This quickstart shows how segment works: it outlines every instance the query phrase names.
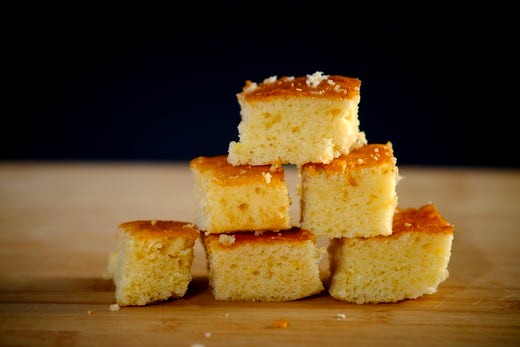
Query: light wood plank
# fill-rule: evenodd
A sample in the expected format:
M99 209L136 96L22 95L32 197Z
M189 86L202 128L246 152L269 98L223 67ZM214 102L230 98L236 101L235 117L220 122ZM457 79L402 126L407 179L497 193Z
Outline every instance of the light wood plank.
M456 228L448 280L441 284L436 294L394 304L364 305L346 304L333 299L325 293L306 299L284 303L215 302L208 288L206 273L206 262L201 245L197 243L193 269L194 279L185 298L145 307L126 307L117 312L110 312L109 305L114 302L112 283L101 277L106 265L107 255L115 246L115 229L120 222L136 219L170 219L194 221L194 202L191 174L187 163L4 163L0 163L0 346L45 345L104 346L124 345L185 346L198 343L208 346L292 346L377 344L384 345L519 345L520 338L520 172L515 170L411 167L399 168L403 177L398 186L400 207L416 207L431 201ZM291 189L293 218L298 218L296 170L289 167L286 175ZM277 319L285 319L290 323L286 329L275 329L270 326ZM345 314L345 319L338 319L339 312Z

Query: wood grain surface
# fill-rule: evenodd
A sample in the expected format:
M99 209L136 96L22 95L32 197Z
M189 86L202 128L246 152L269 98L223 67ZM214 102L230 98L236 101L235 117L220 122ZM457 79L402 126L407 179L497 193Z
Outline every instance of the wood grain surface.
M102 278L109 252L115 248L115 229L120 222L137 219L168 219L194 221L194 203L192 177L187 163L47 163L5 163L0 163L0 346L249 346L313 346L400 345L411 346L468 345L503 346L520 344L520 171L488 169L401 167L398 191L400 207L417 207L428 202L434 202L444 217L456 226L448 279L440 285L437 293L393 304L348 304L333 299L325 293L298 301L279 303L221 302L213 300L206 277L206 262L201 245L197 242L193 270L193 279L185 298L143 307L124 307L114 313L108 309L115 302L113 284ZM298 218L298 203L294 192L298 176L293 168L288 168L287 179L291 188L293 217ZM273 328L273 322L284 319L289 325L285 328ZM324 261L321 266L326 273L328 264Z

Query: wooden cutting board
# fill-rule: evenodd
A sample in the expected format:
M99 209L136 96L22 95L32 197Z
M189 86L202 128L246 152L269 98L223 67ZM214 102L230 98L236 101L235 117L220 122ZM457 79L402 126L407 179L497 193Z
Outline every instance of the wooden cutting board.
M513 170L484 170L453 168L399 168L403 178L398 187L400 207L416 207L433 201L442 213L456 228L449 269L450 277L441 284L437 293L393 304L361 305L343 303L332 298L326 293L297 301L280 303L220 302L213 299L206 277L206 262L201 245L197 242L192 282L185 298L143 307L124 307L113 313L108 307L115 302L113 283L102 278L108 254L115 246L115 230L119 222L136 219L170 219L193 221L194 203L191 176L186 162L165 164L133 163L0 163L0 346L198 346L330 346L381 345L480 345L491 346L520 345L520 172ZM297 179L295 170L289 167L287 175L293 201L293 217L297 219L298 205L295 190ZM272 327L277 320L287 321L287 328ZM328 264L324 259L321 270L326 274Z

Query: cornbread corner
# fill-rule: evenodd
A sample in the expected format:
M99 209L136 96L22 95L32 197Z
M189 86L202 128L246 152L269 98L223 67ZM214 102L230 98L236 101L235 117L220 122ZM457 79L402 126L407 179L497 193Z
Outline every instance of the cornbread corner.
M348 154L335 159L329 164L305 164L300 169L301 185L300 189L301 201L301 227L314 233L318 236L325 236L330 238L387 235L392 233L392 219L398 203L396 188L398 181L398 170L392 146L389 142L385 144L370 144L354 149Z
M193 224L175 221L140 220L142 221L131 221L120 224L118 231L118 250L109 256L108 276L113 273L116 301L119 306L140 306L162 301L172 298L179 298L184 296L191 280L191 268L194 255L194 245L200 234Z
M435 294L440 284L449 277L448 267L455 227L444 219L432 203L416 209L412 208L396 211L393 223L393 233L388 236L341 238L330 240L329 251L331 277L328 289L331 296L338 300L360 304L369 303L389 303L407 299L414 299L427 294Z
M320 163L328 163L338 156L349 152L352 148L367 143L364 134L359 128L358 109L361 81L355 78L333 75L325 75L318 70L315 74L298 77L278 77L274 76L267 78L260 84L247 81L241 92L236 95L240 106L241 120L238 126L239 140L230 142L228 150L229 162L235 165L262 165L275 163L301 165L311 162Z
M268 165L256 166L234 166L229 163L226 155L206 157L202 156L190 160L190 167L194 176L196 204L196 223L199 229L207 233L220 233L261 230L282 230L291 228L290 206L291 202L286 182L283 166Z
M202 238L208 261L208 274L210 286L215 299L223 301L289 301L303 298L322 292L324 287L320 277L319 263L323 256L325 249L320 249L313 234L297 228L278 232L241 232L232 234L208 235L203 235Z

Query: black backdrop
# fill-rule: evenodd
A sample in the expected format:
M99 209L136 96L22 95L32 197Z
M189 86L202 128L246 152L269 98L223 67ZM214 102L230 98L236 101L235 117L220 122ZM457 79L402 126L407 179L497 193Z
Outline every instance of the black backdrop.
M514 44L507 9L489 6L477 11L456 11L450 7L400 10L391 6L357 14L346 2L346 11L330 6L319 7L288 1L269 8L259 3L231 2L208 5L200 3L167 9L85 8L32 8L16 15L15 25L8 31L3 54L8 57L4 114L1 159L104 160L188 160L196 156L226 153L229 141L237 140L240 117L236 96L246 80L260 81L269 76L304 75L319 71L356 77L362 80L359 114L362 129L371 143L391 141L399 164L518 167L512 123L516 111L505 106L512 95L509 81L513 80Z

